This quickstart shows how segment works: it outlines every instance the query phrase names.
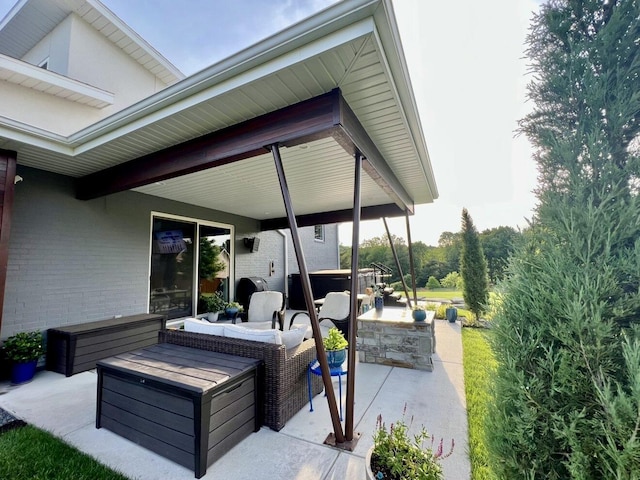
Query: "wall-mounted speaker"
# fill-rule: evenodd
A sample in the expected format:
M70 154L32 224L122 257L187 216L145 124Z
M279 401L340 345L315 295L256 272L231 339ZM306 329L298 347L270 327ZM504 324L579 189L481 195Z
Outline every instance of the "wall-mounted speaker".
M245 247L249 249L251 253L257 252L259 248L260 239L257 237L247 237L243 239Z

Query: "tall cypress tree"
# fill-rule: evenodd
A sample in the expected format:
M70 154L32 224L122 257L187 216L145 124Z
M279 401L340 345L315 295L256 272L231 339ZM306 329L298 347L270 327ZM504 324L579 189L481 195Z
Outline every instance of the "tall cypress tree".
M487 431L488 448L498 478L551 479L640 479L640 207L640 45L640 0L551 0L534 17L527 42L535 79L529 86L529 97L535 104L534 111L521 122L521 129L534 144L539 171L538 205L531 226L510 262L507 279L502 285L502 306L495 320L494 350L498 363Z
M477 321L481 314L485 311L488 300L488 282L487 263L482 250L480 242L479 235L467 210L465 207L462 211L462 246L460 260L460 273L463 280L463 298L468 309L475 314Z

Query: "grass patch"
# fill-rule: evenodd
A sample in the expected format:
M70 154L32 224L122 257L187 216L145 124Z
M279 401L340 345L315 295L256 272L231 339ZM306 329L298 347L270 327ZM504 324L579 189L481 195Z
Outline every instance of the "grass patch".
M495 478L488 465L488 453L485 446L484 431L484 425L489 399L489 382L496 365L494 356L487 337L492 334L490 330L464 328L462 332L463 352L463 362L469 433L469 454L471 466L472 480L491 480Z
M48 433L31 426L26 426L10 430L0 435L0 478L4 480L21 480L25 479L36 480L128 480L124 476L99 463L94 459Z
M448 289L443 288L439 289L429 289L431 290L423 289L417 289L418 296L428 299L446 299L450 300L454 298L463 298L462 291L454 289Z

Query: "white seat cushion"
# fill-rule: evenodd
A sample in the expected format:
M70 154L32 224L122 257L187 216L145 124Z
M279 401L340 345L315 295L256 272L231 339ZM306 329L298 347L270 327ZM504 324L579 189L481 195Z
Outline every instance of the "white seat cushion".
M243 327L242 325L225 325L225 337L243 339L267 343L282 344L281 332L276 329L263 330Z
M272 329L272 322L270 321L259 322L255 321L257 322L247 322L237 323L236 325L243 327L243 328L259 330L268 330Z

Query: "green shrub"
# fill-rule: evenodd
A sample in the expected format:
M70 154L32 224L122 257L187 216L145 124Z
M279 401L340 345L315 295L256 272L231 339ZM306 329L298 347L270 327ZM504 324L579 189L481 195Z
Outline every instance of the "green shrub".
M443 278L440 281L441 286L445 288L449 288L453 289L462 290L462 278L457 271L453 271L448 274Z
M441 284L440 283L434 276L430 276L427 282L426 287L428 289L432 289L441 288Z
M538 176L536 212L509 262L506 280L500 285L501 301L493 320L493 348L497 363L486 431L490 463L498 479L561 480L640 479L640 227L639 165L640 101L638 30L640 2L545 1L530 30L528 52L535 80L530 84L529 97L535 108L520 124L535 147Z
M446 317L446 309L450 306L446 304L440 304L442 305L438 306L435 312L434 318L439 319L445 319Z

